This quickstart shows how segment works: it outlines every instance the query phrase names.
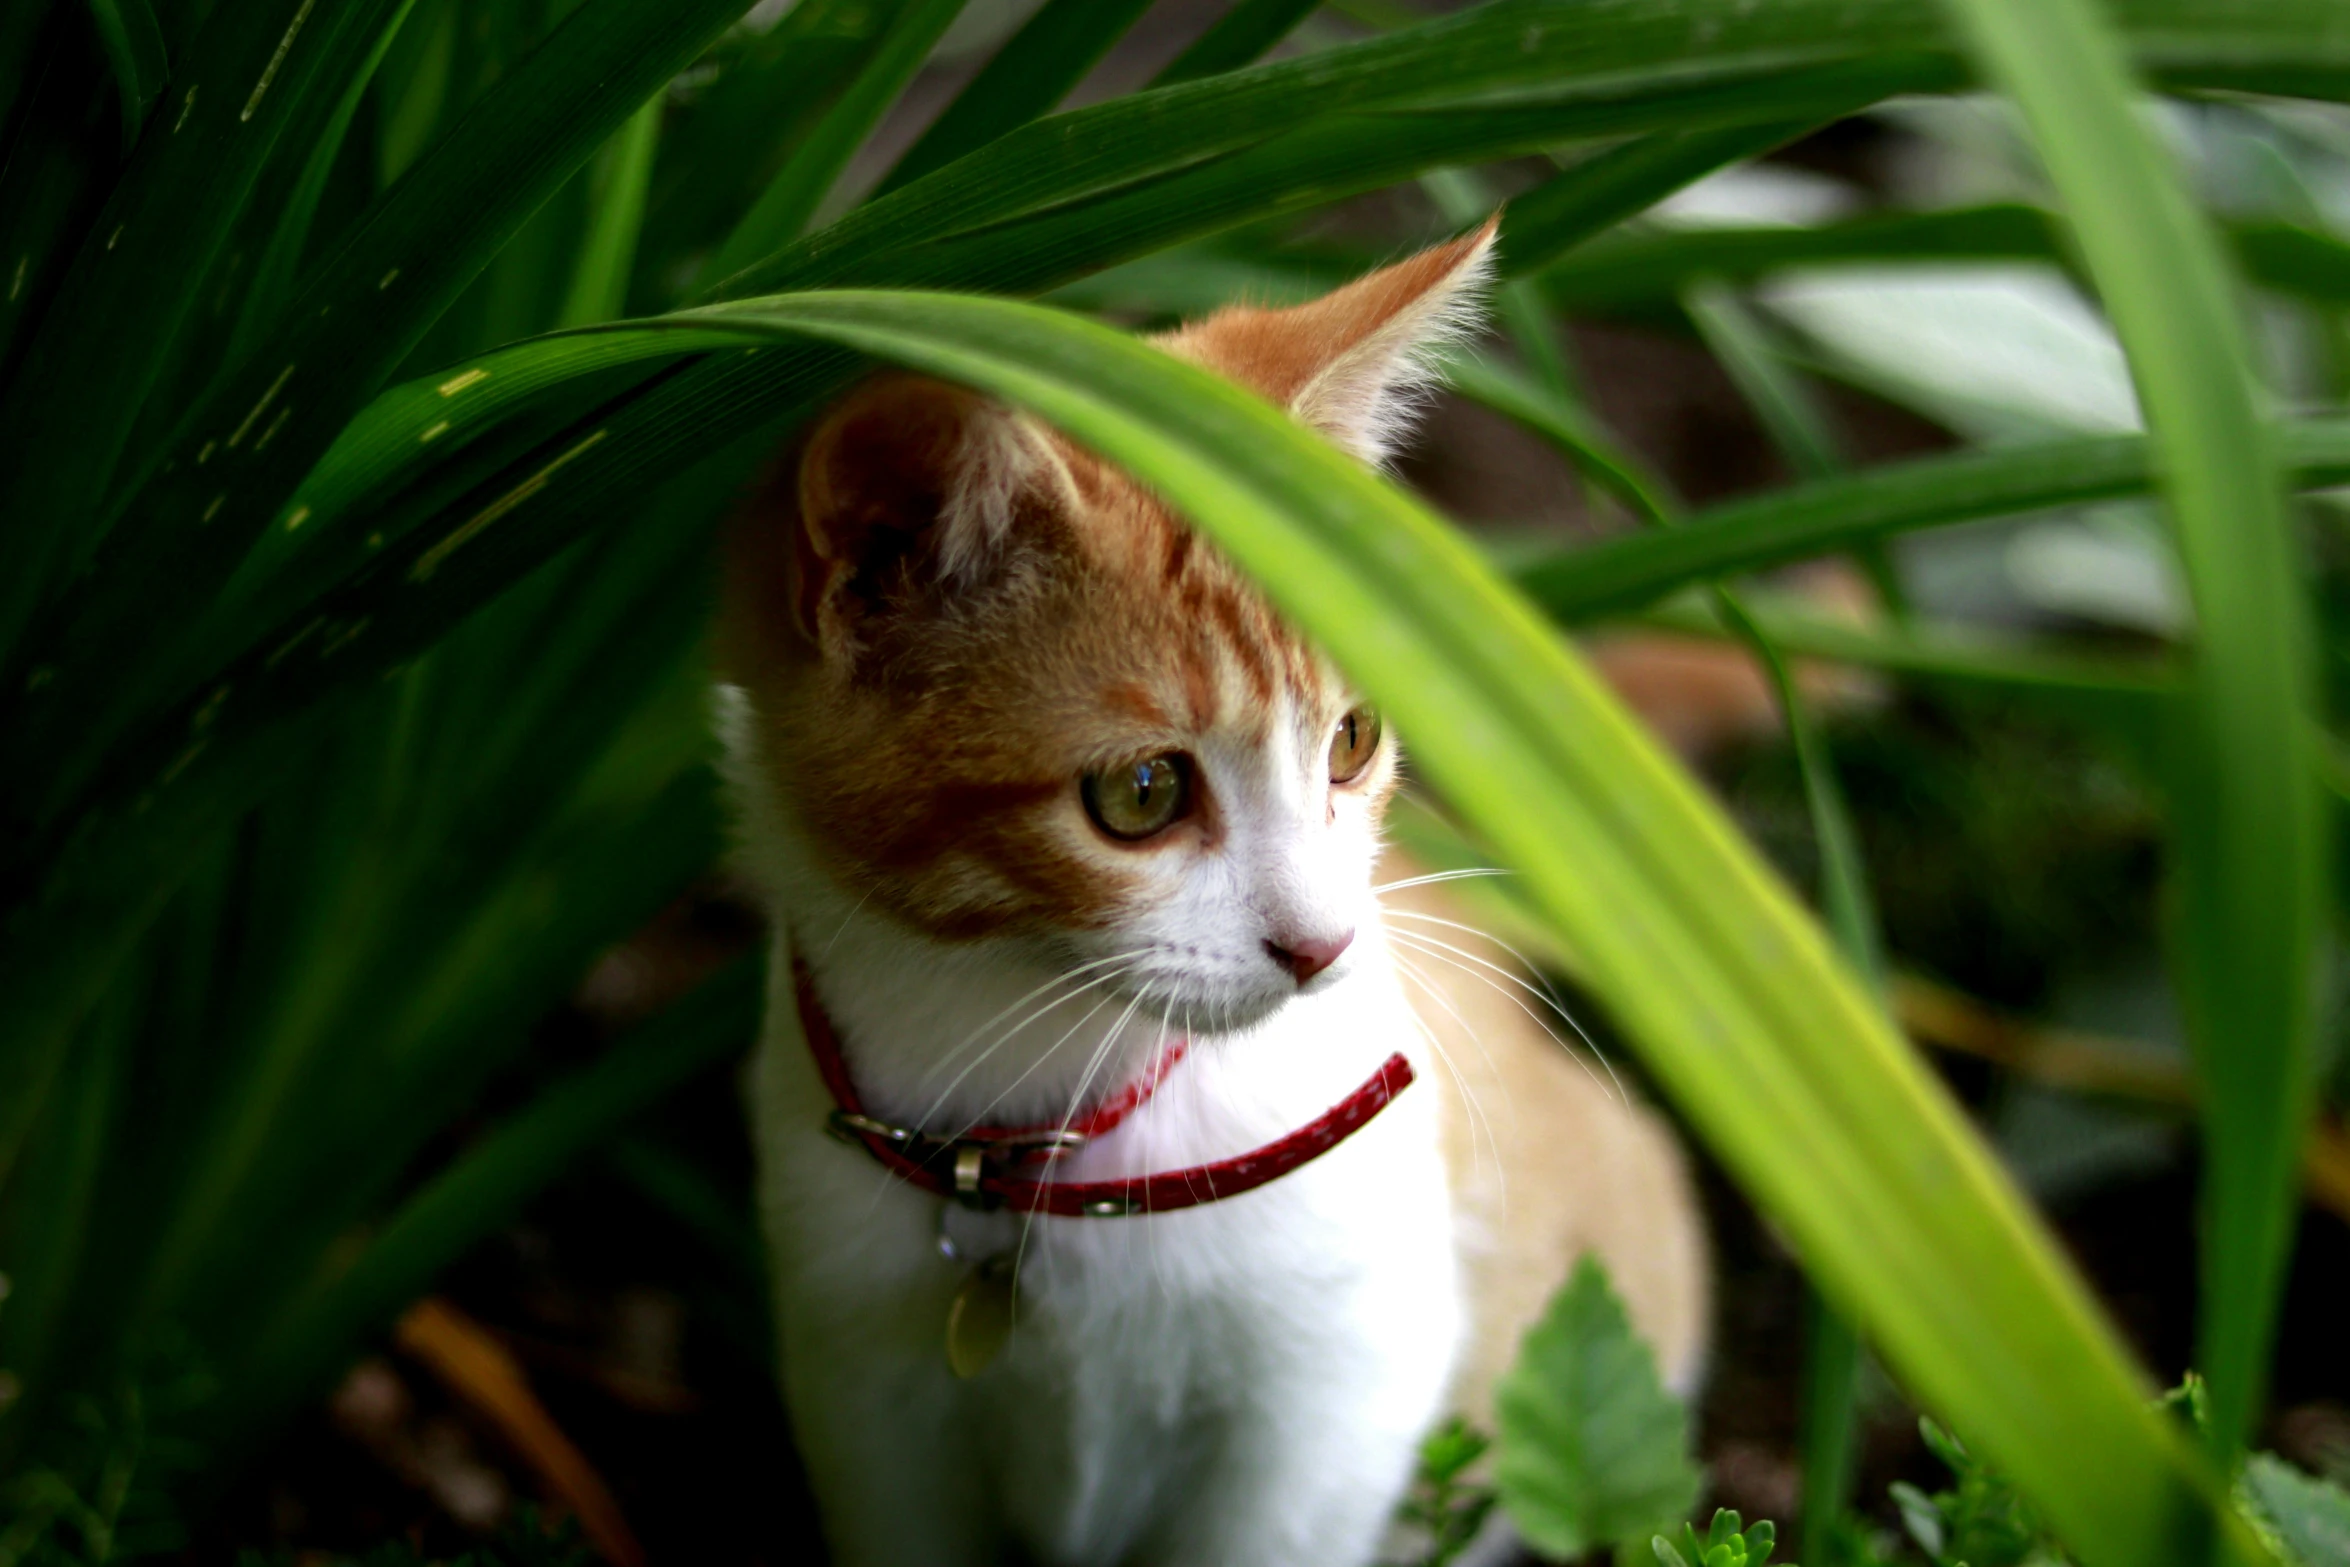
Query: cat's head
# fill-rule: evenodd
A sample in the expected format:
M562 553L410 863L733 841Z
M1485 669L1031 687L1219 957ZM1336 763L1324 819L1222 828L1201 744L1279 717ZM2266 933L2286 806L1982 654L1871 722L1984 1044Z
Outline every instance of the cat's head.
M1336 666L1283 622L1246 578L1143 486L1026 416L939 382L893 374L866 383L817 423L770 493L741 520L729 565L721 661L748 705L735 760L754 804L787 819L813 859L851 896L939 939L1013 941L1050 963L1124 966L1116 988L1193 1029L1238 1027L1343 974L1355 929L1370 917L1379 819L1397 778L1396 740ZM1383 461L1426 383L1428 349L1460 331L1475 307L1492 239L1492 224L1297 308L1230 308L1160 339L1161 346L1255 389L1369 462Z

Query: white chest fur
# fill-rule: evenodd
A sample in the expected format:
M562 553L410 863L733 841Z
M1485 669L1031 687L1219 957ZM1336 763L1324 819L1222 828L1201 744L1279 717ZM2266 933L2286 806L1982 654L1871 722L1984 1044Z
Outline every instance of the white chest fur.
M901 1183L822 1130L831 1104L809 1058L791 997L785 933L754 1083L763 1216L775 1269L787 1398L838 1559L848 1563L992 1563L1011 1550L1050 1563L1342 1564L1369 1560L1449 1378L1463 1322L1434 1092L1424 1082L1331 1152L1259 1191L1178 1213L1117 1219L1038 1219L967 1212ZM850 908L819 885L800 879L790 918L866 1099L878 1111L946 1130L976 1119L1038 1121L1065 1112L1094 1063L1088 1098L1125 1079L1163 1035L1158 1024L1114 1030L1123 1002L1079 1023L1091 999L1056 1009L981 1061L940 1059L1042 979L977 949L933 944ZM1376 930L1364 930L1362 959L1343 983L1299 999L1249 1034L1199 1041L1140 1111L1058 1168L1064 1179L1102 1179L1190 1165L1243 1152L1299 1127L1334 1105L1398 1049L1424 1078L1431 1066ZM975 1379L956 1381L944 1359L945 1314L971 1258L1016 1251L1022 1316L1004 1355ZM942 1228L965 1260L943 1254Z

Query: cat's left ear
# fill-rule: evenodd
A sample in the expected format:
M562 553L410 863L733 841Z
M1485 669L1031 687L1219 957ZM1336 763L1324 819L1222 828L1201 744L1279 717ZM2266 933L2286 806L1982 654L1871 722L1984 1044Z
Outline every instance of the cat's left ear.
M1499 214L1475 231L1386 267L1307 304L1279 310L1239 307L1224 310L1158 339L1164 348L1251 387L1371 464L1383 463L1406 435L1436 375L1438 353L1445 344L1471 334L1480 322Z

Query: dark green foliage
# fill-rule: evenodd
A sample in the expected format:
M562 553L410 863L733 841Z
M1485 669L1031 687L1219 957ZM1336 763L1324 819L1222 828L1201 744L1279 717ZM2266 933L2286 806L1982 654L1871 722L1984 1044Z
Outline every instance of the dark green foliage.
M2011 1484L1973 1457L1956 1438L1929 1419L1920 1419L1920 1432L1928 1446L1952 1472L1954 1484L1929 1495L1905 1483L1893 1486L1893 1496L1910 1537L1937 1567L2012 1567L2049 1558L2043 1547L2045 1530Z
M1498 1499L1490 1486L1470 1479L1467 1472L1490 1449L1490 1440L1456 1418L1438 1427L1423 1440L1412 1490L1398 1511L1398 1520L1426 1537L1426 1550L1415 1560L1415 1567L1445 1567L1458 1559L1481 1532Z
M0 1562L10 1567L88 1567L148 1559L170 1552L184 1543L184 1520L176 1492L180 1484L203 1468L204 1450L187 1436L200 1412L217 1396L217 1384L184 1341L163 1334L134 1350L121 1372L99 1391L75 1393L59 1400L39 1448L0 1483Z
M359 1557L334 1561L325 1567L589 1567L599 1559L585 1542L576 1525L567 1520L557 1528L543 1525L534 1508L526 1504L493 1542L452 1558L426 1558L407 1545L392 1542L380 1545ZM267 1557L248 1551L240 1556L237 1567L296 1567L290 1556Z

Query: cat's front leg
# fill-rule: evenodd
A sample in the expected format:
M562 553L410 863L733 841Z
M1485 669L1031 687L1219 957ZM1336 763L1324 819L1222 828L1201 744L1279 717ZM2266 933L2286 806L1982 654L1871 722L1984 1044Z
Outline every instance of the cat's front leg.
M1327 1303L1326 1311L1291 1318L1290 1330L1264 1346L1270 1352L1250 1367L1235 1368L1225 1392L1232 1400L1194 1492L1136 1556L1137 1567L1360 1567L1373 1561L1415 1468L1419 1440L1437 1416L1460 1320L1445 1259L1431 1256L1421 1277L1378 1292L1382 1299Z
M945 1374L936 1325L945 1318L945 1294L932 1302L919 1291L893 1302L877 1299L844 1311L844 1302L799 1300L787 1308L783 1335L784 1389L796 1439L821 1511L832 1560L839 1567L989 1567L1002 1558L1000 1533L982 1470L970 1447L969 1415Z

